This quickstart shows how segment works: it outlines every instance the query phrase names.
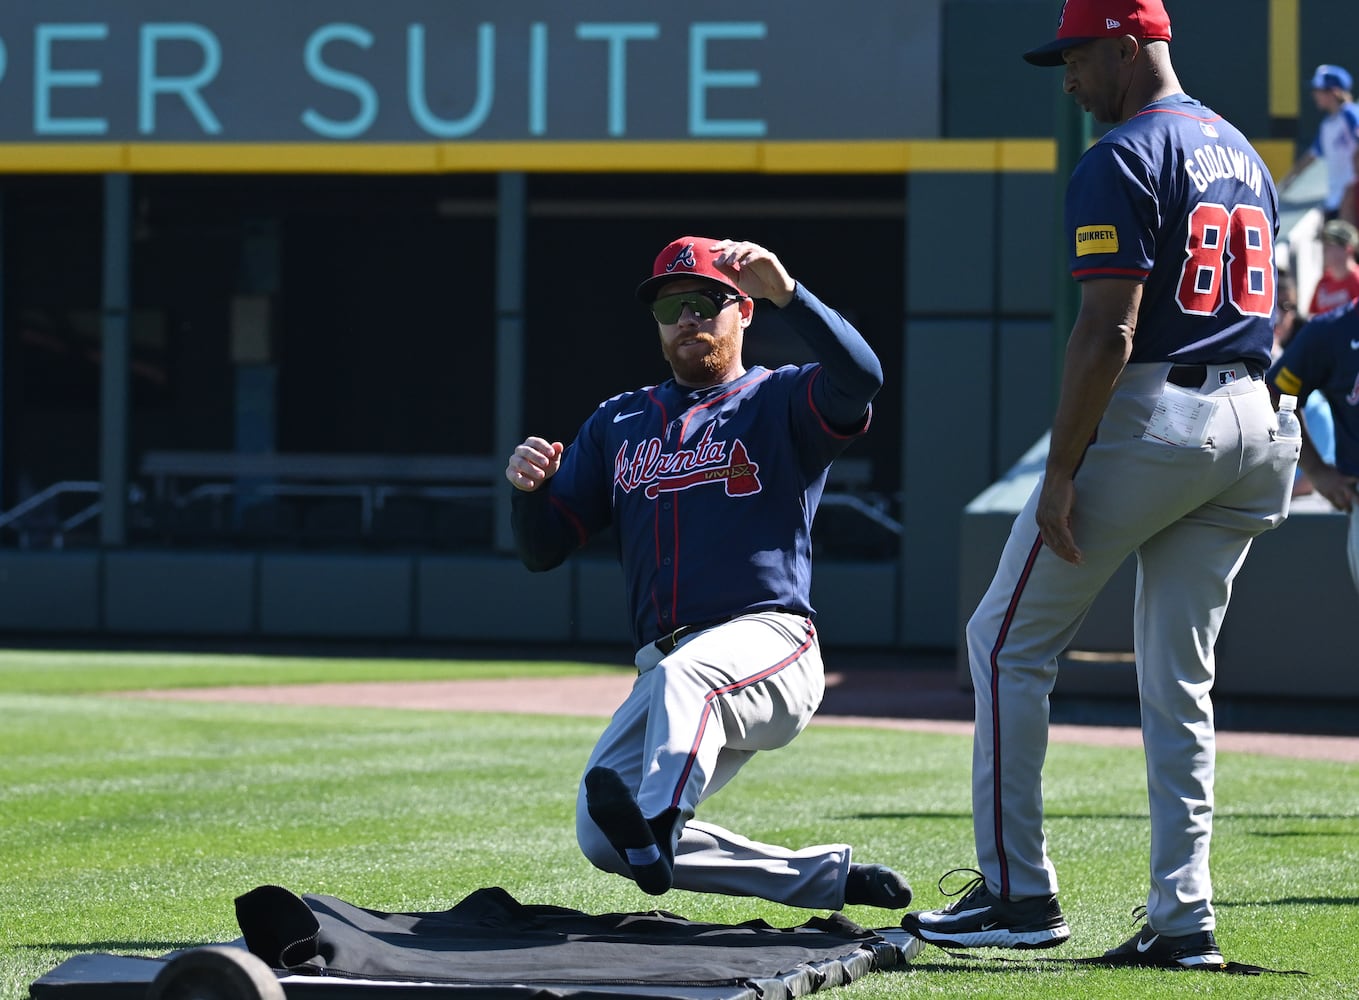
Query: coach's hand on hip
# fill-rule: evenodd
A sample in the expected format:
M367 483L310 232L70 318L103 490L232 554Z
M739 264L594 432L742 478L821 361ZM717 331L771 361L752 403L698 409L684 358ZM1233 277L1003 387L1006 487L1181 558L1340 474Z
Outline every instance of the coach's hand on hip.
M564 447L561 442L550 442L538 437L529 437L514 449L505 471L506 478L516 488L525 492L533 492L558 471Z
M1035 517L1044 543L1060 558L1075 565L1081 565L1084 556L1075 542L1071 527L1071 515L1075 498L1075 488L1072 480L1064 477L1054 477L1049 475L1044 481L1039 498Z

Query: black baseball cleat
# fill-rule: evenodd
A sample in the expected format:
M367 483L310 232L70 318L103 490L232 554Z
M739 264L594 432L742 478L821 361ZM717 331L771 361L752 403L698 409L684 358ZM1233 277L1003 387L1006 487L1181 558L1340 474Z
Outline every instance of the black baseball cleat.
M658 845L652 827L640 810L633 795L617 772L604 767L593 767L584 777L588 813L627 866L638 886L650 895L661 895L671 888L673 880L673 862L670 844Z
M1147 923L1127 942L1106 952L1104 956L1109 964L1146 967L1221 970L1226 964L1212 931L1203 931L1181 936L1170 936L1157 933Z
M1015 900L1002 899L990 891L981 873L968 869L954 869L941 878L940 883L956 872L969 872L976 876L959 891L961 898L943 910L913 911L903 916L901 924L906 931L923 941L962 948L985 947L1020 949L1036 949L1058 946L1069 938L1070 930L1062 914L1055 895L1038 896Z
M865 905L891 909L903 909L910 904L912 897L911 887L898 873L886 866L875 864L850 864L846 881L845 905Z

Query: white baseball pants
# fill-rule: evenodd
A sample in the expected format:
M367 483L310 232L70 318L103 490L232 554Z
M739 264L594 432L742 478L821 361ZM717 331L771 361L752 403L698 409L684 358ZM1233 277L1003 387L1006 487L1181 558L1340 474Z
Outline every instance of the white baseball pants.
M634 792L643 815L654 817L673 807L680 813L675 847L674 888L755 897L805 908L840 909L852 850L845 844L818 845L797 851L748 839L713 824L692 819L698 805L725 785L756 752L785 746L808 724L824 695L824 675L816 632L807 617L780 612L765 612L745 616L689 636L664 658L652 643L637 653L638 679L595 746L584 772L598 765L616 770ZM588 814L583 783L578 793L576 822L578 843L592 863L603 870L626 874L622 861ZM794 780L788 794L799 794Z
M1160 934L1179 935L1214 928L1209 864L1215 757L1213 711L1214 647L1235 578L1255 535L1278 525L1286 517L1299 442L1274 439L1278 423L1264 382L1247 378L1244 366L1208 366L1208 379L1197 394L1208 398L1212 414L1202 446L1174 446L1142 436L1166 385L1168 364L1128 365L1075 478L1074 537L1085 558L1079 567L1061 560L1041 543L1034 516L1041 482L1016 520L993 580L966 628L976 707L973 777L974 829L980 866L992 891L1015 897L1055 894L1058 882L1045 845L1041 777L1048 741L1048 699L1058 671L1057 657L1070 643L1096 595L1130 553L1138 557L1134 636L1152 829L1148 922Z

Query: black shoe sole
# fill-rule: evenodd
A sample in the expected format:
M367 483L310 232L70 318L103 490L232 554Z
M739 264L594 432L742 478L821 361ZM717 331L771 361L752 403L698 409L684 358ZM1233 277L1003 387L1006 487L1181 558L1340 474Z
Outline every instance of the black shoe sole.
M633 795L617 773L611 769L595 766L584 777L588 813L622 859L639 887L650 895L662 895L673 886L673 864L666 851L657 844L650 825L640 810ZM633 864L629 859L630 852L645 851L649 848L660 854L658 860L644 864Z

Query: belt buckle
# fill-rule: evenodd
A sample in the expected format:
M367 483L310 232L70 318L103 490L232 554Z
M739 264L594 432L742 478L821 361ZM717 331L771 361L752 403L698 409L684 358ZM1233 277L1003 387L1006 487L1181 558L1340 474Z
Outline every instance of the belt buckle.
M685 625L679 626L670 633L664 635L654 643L662 653L667 655L675 648L678 643L689 631L689 626Z

